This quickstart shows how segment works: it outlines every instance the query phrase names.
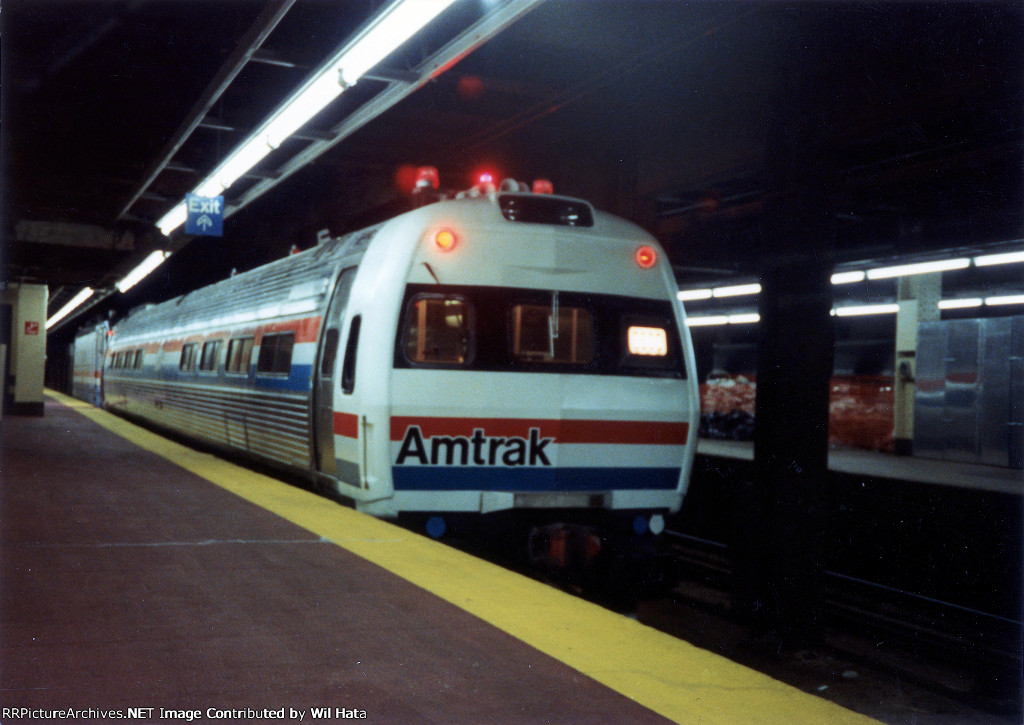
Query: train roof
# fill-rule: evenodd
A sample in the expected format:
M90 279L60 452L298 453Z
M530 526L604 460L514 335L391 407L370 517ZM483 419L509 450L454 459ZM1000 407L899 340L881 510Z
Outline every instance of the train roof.
M241 324L243 315L255 319L268 319L315 311L323 304L332 276L343 259L358 255L362 240L372 236L372 228L328 241L312 249L277 260L161 303L134 309L114 327L119 336L155 334L182 325L183 321L202 319L205 326L221 324L225 327Z

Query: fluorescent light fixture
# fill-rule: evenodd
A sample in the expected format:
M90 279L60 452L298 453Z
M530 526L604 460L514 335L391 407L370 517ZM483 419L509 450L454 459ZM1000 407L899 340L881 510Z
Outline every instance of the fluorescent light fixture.
M761 292L761 285L756 282L751 284L747 284L714 288L712 291L714 298L757 294Z
M760 321L760 317L758 313L743 313L741 314L688 317L686 321L688 326L709 326L731 324L745 324L756 323Z
M118 289L123 293L135 285L163 263L171 254L160 250L153 252L148 256L135 268L130 272L120 281L117 284Z
M276 148L297 130L322 110L343 92L344 88L339 82L339 77L336 70L332 69L324 72L303 88L276 114L269 120L261 135L269 149Z
M952 259L892 266L873 269L867 271L867 278L871 280L954 270L969 267L971 259L967 258L957 258Z
M708 299L712 297L712 289L692 289L690 290L682 290L678 292L677 297L678 301L688 301Z
M983 300L980 298L961 298L957 299L952 299L942 300L938 302L939 309L955 309L979 307L983 304Z
M896 314L899 310L899 304L887 304L865 305L854 306L838 307L834 309L835 315L841 317L886 314Z
M66 304L55 314L46 321L46 328L51 328L58 322L64 318L88 299L94 294L94 289L87 287L81 290Z
M314 75L284 102L193 191L200 196L216 196L226 190L295 132L319 113L343 92L451 5L455 0L395 0L372 21L369 26L333 57L318 68ZM165 235L169 235L186 221L183 204L160 219L157 225Z
M687 326L703 326L722 325L727 324L729 320L728 316L721 315L719 316L712 316L690 317L687 318Z
M157 222L157 226L165 236L169 236L175 229L185 223L187 216L187 210L184 202L178 205L166 214Z
M728 324L745 324L756 323L760 321L760 317L758 313L746 313L742 314L734 314L728 316Z
M1018 294L1020 295L996 296L985 298L984 303L988 306L1007 305L1024 304L1024 294Z
M836 273L831 276L831 283L835 285L839 285L860 282L866 278L866 273L863 271L849 271Z
M226 159L214 171L194 192L200 196L213 196L218 195L231 186L248 171L254 167L273 150L266 138L264 133L259 132L239 147Z
M987 266L1013 263L1024 262L1024 251L1004 253L990 255L986 255L975 257L973 261L976 266Z
M383 11L367 29L351 43L347 45L331 64L339 68L343 81L349 85L354 84L363 75L406 41L448 7L455 0L399 0Z

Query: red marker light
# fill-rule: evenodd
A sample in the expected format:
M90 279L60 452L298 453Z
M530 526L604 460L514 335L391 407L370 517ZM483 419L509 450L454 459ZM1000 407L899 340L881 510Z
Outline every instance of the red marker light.
M439 174L437 168L432 166L424 166L417 169L416 174L415 189L420 190L428 188L435 189L439 188Z
M657 254L654 248L649 245L643 245L636 249L634 257L637 264L643 269L650 269L657 263Z
M479 175L478 180L478 185L490 184L494 184L494 178L492 174L488 172L484 172Z
M455 233L448 229L440 229L434 236L434 242L438 249L443 252L447 252L454 248L456 241Z

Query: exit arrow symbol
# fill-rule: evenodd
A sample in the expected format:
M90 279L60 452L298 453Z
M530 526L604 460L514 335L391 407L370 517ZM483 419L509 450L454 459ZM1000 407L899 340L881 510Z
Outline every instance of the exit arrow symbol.
M196 222L199 227L204 231L210 228L213 224L213 222L209 216L204 213Z

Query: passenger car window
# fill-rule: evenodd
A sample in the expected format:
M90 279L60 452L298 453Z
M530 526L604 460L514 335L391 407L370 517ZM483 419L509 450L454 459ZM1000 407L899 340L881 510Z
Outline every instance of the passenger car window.
M458 296L430 295L421 295L412 299L407 309L406 319L405 348L406 357L410 362L422 364L440 364L461 365L466 363L470 356L470 310L468 301Z
M204 342L199 367L200 371L207 372L216 370L219 350L221 344L220 340Z
M198 346L197 343L187 343L182 348L179 368L181 371L190 372L195 371L196 365L196 355Z
M271 373L282 374L290 373L295 334L294 332L265 334L261 341L257 364L257 372L267 374Z
M229 343L226 365L226 371L229 373L247 373L250 368L251 353L253 345L253 337L246 337L244 338L234 338Z

